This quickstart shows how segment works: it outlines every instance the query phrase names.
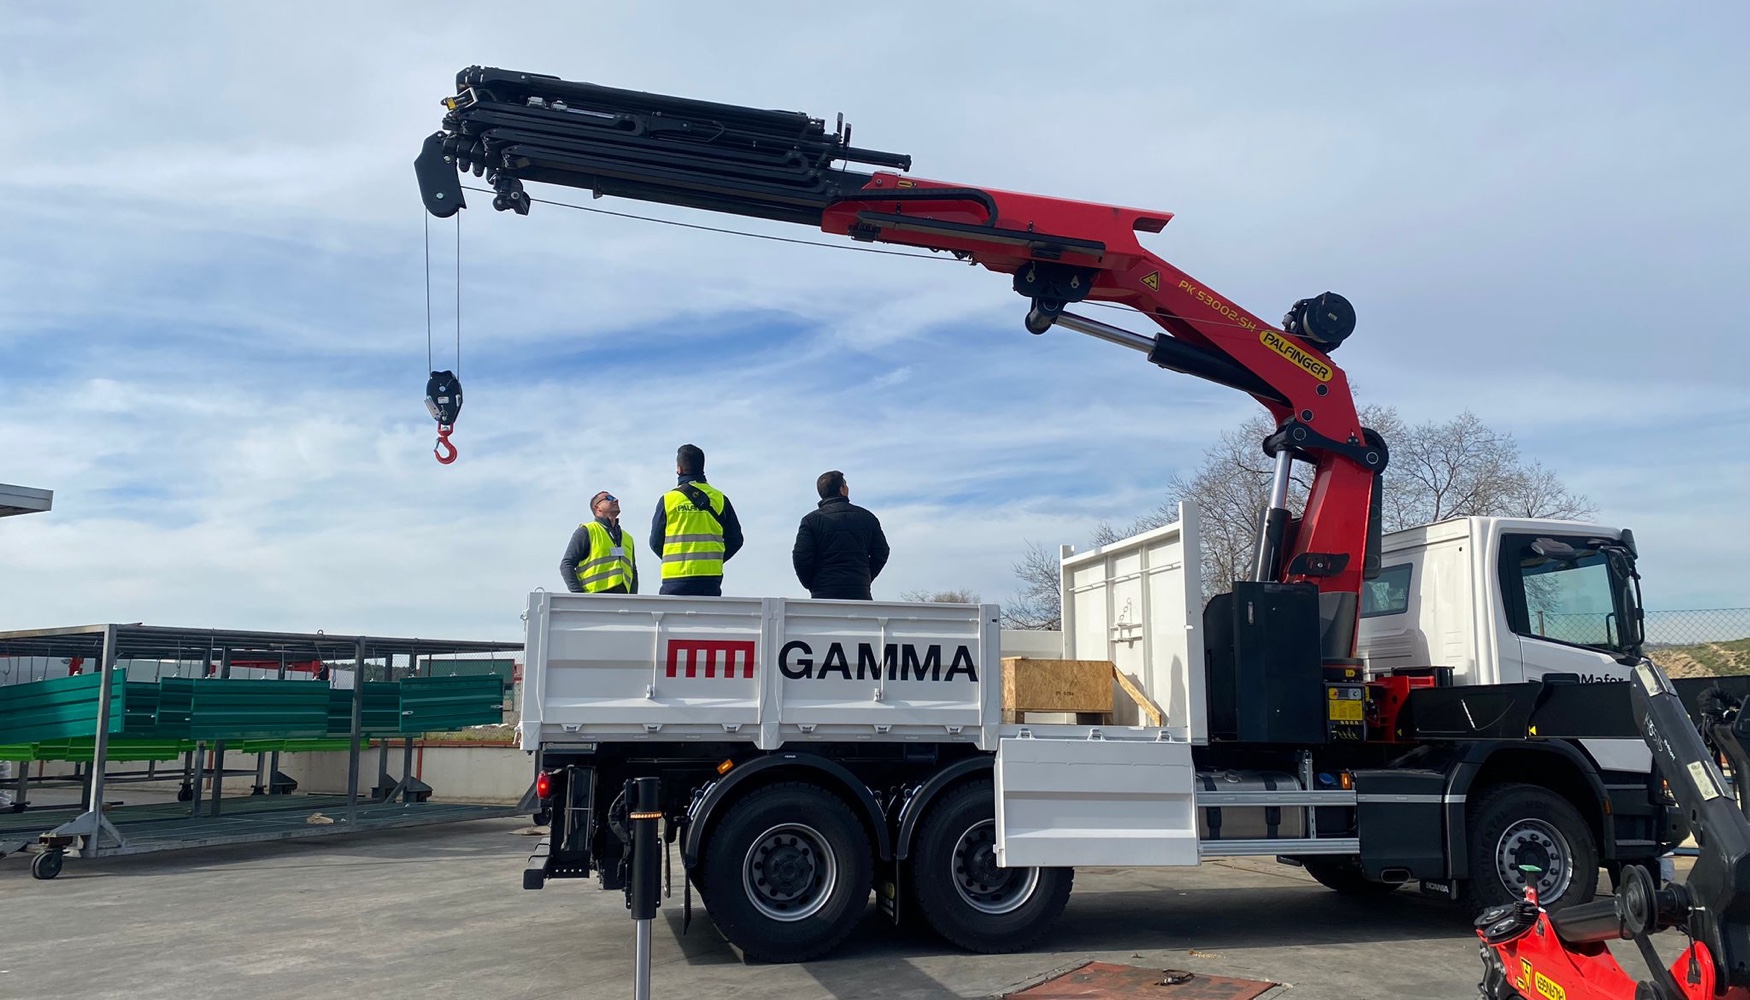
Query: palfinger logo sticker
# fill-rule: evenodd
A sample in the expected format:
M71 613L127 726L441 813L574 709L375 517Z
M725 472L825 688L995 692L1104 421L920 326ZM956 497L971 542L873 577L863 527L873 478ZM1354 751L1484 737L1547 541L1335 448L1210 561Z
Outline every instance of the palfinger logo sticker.
M1565 989L1542 973L1538 971L1535 975L1535 988L1538 995L1549 1000L1566 1000Z
M1285 334L1274 330L1265 330L1260 332L1260 339L1262 343L1321 382L1329 382L1333 376L1333 371L1329 366L1289 340Z

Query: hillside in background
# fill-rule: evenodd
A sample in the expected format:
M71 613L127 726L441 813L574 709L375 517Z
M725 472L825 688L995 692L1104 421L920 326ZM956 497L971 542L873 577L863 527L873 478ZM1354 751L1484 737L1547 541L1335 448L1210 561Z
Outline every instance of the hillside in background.
M1750 637L1727 641L1665 646L1649 646L1646 654L1672 677L1712 676L1750 672Z

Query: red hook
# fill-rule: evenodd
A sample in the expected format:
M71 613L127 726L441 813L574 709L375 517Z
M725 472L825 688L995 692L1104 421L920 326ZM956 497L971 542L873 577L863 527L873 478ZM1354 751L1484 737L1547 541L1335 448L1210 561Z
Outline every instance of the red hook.
M458 456L457 448L448 440L453 428L439 424L438 435L434 450L434 455L439 463L446 465L454 463Z

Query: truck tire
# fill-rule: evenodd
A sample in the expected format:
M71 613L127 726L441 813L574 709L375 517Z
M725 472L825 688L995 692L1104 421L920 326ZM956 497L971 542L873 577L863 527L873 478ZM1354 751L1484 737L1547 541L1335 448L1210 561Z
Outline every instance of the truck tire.
M1490 787L1472 806L1469 816L1469 878L1464 901L1473 912L1523 898L1526 886L1537 884L1540 902L1546 909L1557 910L1592 899L1598 883L1599 854L1586 821L1572 804L1556 793L1536 785L1513 783Z
M1374 897L1387 895L1399 888L1400 883L1389 883L1367 879L1353 861L1316 860L1308 858L1302 860L1303 867L1311 877L1321 885L1342 895Z
M907 868L908 897L926 922L940 936L961 948L980 953L1004 953L1024 950L1040 940L1063 911L1072 888L1073 868L997 868L995 860L994 794L991 782L977 781L949 792L931 807L920 827L916 849Z
M869 836L845 802L824 789L802 782L786 782L755 790L735 804L708 835L702 866L702 891L711 917L725 937L752 959L770 962L802 962L821 956L843 942L864 915L873 883Z

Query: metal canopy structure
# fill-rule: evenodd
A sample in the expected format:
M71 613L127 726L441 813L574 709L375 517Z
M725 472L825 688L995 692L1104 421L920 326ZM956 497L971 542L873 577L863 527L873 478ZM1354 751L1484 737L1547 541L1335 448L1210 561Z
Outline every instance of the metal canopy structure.
M106 635L114 629L115 659L197 659L205 650L220 654L228 651L233 659L278 658L283 653L291 660L330 660L381 659L388 656L444 656L521 651L523 642L509 642L382 637L152 626L137 624L100 624L44 629L0 631L0 656L83 657L94 660L103 654Z
M397 657L403 657L411 674L422 658L520 651L522 642L455 640L171 627L113 623L43 629L0 631L0 657L87 658L101 677L91 765L82 814L42 835L41 841L54 850L52 871L59 871L59 851L70 842L82 841L81 856L163 849L170 846L259 839L268 835L258 831L220 835L204 832L199 836L130 844L105 815L104 790L114 688L118 664L125 661L194 660L216 665L216 676L228 679L233 664L274 660L283 679L288 662L318 660L353 668L348 782L343 830L360 828L359 773L367 672L374 661L386 677L393 677ZM213 758L211 818L220 817L225 742L221 739L206 745ZM201 773L198 751L190 756L194 776L192 816L200 815ZM404 740L403 786L407 785L412 754L412 737ZM403 817L381 822L403 826ZM410 788L403 791L403 803L410 801ZM290 836L286 830L270 836Z
M52 503L53 491L0 483L0 517L32 513L45 512L51 509Z

